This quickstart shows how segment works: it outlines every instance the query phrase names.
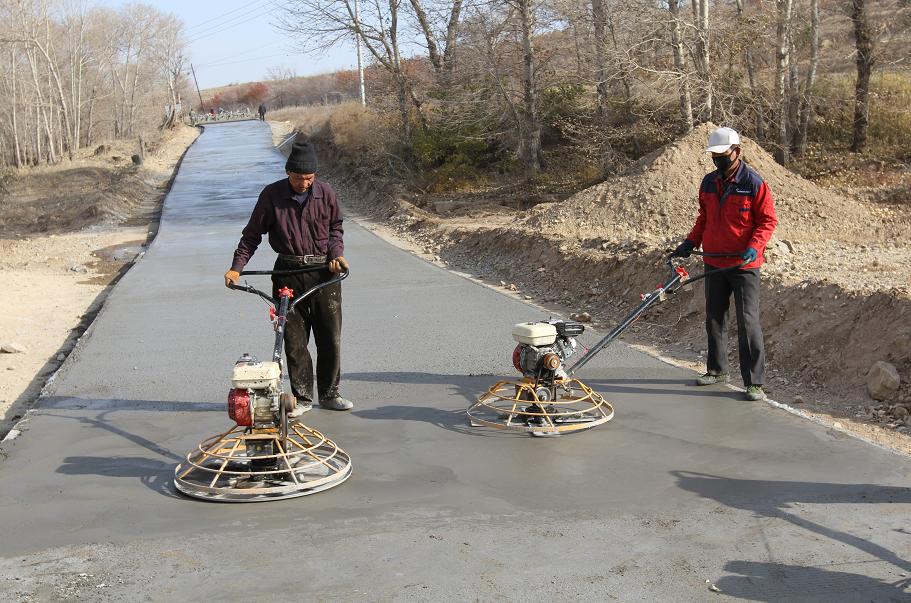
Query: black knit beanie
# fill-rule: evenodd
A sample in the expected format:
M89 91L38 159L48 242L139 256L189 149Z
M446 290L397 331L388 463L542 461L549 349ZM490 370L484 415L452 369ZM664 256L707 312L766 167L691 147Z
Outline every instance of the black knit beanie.
M314 148L311 143L304 141L295 141L293 145L285 167L286 171L301 174L313 174L317 172L318 164Z

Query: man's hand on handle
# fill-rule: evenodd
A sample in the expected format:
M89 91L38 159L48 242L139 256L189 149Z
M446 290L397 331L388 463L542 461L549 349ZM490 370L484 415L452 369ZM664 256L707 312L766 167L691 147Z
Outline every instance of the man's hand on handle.
M672 257L688 258L691 254L695 247L694 243L688 239L686 239L676 248L672 254Z
M756 249L752 247L748 247L740 256L742 260L749 264L756 260L758 256L758 253Z
M342 255L337 258L329 261L328 265L330 272L337 274L349 270L349 265L347 261Z
M228 270L224 276L225 282L225 286L228 287L233 284L236 285L239 279L240 275L238 271L232 270Z

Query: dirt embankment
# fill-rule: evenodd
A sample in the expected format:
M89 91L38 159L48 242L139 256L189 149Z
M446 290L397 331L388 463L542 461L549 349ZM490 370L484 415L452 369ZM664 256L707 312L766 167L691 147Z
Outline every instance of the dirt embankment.
M4 313L0 314L0 344L10 351L0 355L0 439L37 396L49 377L57 370L101 306L112 284L143 251L156 233L161 204L181 156L198 135L196 128L184 127L172 133L148 151L141 167L133 167L129 159L130 151L124 144L100 146L98 153L88 151L74 161L54 166L22 170L4 181L0 196L0 272L3 282Z
M747 139L744 144L748 162L767 180L775 198L780 225L768 248L763 272L762 315L767 348L768 391L776 400L881 443L911 452L911 422L905 422L897 406L911 408L911 199L898 199L891 203L873 203L824 189L778 165L769 154ZM523 206L514 200L438 213L421 208L429 205L391 183L365 183L358 191L347 185L342 170L328 176L352 211L373 218L433 258L559 310L589 312L598 326L612 327L639 302L639 293L650 291L667 276L663 258L688 232L696 216L698 184L712 166L703 151L711 125L703 125L687 136L647 156L617 176L556 203L541 204L524 213L508 207ZM705 341L703 293L700 282L652 311L624 337L695 370L704 370ZM880 359L894 364L902 377L902 387L886 401L873 401L866 392L865 377L872 364ZM735 320L731 320L730 347L732 374L737 375ZM691 271L698 271L698 264L691 260Z

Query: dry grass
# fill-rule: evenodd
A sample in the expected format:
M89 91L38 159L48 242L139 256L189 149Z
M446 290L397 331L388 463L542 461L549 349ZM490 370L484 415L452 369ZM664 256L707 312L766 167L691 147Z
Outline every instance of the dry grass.
M293 130L313 139L319 144L331 146L337 153L339 160L360 171L386 171L399 176L405 162L395 154L399 144L397 133L389 117L370 107L361 106L357 101L331 105L288 107L270 113L269 118L278 121L290 121L293 125Z

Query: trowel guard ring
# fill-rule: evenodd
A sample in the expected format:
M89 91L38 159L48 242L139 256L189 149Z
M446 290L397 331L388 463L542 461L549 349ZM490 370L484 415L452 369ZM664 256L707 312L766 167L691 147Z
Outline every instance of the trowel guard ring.
M557 382L557 400L541 400L532 380L513 381L507 380L498 382L488 389L467 411L472 426L524 432L536 435L552 435L588 429L610 421L614 415L614 408L602 396L577 379L571 378Z

